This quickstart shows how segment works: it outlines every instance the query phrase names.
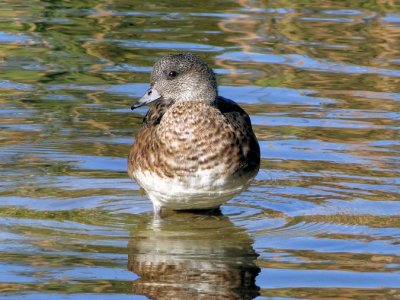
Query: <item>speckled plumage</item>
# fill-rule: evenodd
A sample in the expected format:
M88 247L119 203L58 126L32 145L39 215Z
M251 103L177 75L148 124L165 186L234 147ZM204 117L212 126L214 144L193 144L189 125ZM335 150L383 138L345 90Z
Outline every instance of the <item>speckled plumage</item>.
M233 101L217 96L215 76L210 68L194 54L182 54L163 57L154 67L151 78L151 88L141 100L145 104L151 102L149 110L144 119L144 123L130 151L128 162L128 174L142 186L149 196L156 210L165 207L176 209L209 209L217 207L245 188L258 172L260 160L260 152L258 143L252 129L249 116ZM148 100L151 95L157 95L157 99Z

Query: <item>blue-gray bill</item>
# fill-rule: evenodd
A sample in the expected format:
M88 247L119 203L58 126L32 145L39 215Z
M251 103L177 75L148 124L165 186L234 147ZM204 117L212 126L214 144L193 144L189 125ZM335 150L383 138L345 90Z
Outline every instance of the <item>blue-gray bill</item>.
M161 96L155 88L151 87L151 88L147 90L143 96L139 99L138 103L135 104L131 106L131 110L133 110L139 107L150 104L152 102L160 98Z

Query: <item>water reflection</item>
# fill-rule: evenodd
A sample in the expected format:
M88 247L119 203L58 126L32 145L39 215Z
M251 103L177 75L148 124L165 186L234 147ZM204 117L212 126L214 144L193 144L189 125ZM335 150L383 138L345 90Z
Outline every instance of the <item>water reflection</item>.
M142 277L133 282L132 292L136 294L143 294L153 299L189 299L193 296L197 299L245 299L251 299L257 296L259 288L255 284L255 279L260 270L256 263L257 255L252 246L253 241L245 230L234 225L227 216L181 213L171 213L158 224L154 224L150 215L132 232L129 247L128 269Z

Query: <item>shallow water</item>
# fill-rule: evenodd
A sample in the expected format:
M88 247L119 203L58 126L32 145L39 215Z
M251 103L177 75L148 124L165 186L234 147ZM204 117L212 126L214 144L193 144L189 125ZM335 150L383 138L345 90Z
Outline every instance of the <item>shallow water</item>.
M209 1L193 4L174 1L147 2L128 0L71 1L5 0L0 3L0 164L0 298L25 299L119 299L131 298L178 299L250 299L254 297L280 299L400 299L399 107L400 95L400 7L395 1ZM249 189L223 206L219 216L168 212L160 224L153 224L150 201L126 175L126 156L147 108L132 112L129 108L148 87L149 73L155 60L166 53L193 51L211 64L218 75L220 94L239 102L250 114L262 151L262 169Z

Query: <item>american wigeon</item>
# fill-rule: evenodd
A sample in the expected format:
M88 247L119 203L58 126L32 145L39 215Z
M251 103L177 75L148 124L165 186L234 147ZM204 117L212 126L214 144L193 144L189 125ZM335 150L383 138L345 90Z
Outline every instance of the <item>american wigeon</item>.
M144 119L142 128L138 134L129 154L128 163L128 173L146 192L153 203L155 215L159 215L162 207L180 210L213 209L218 207L223 203L246 188L258 172L260 163L260 148L252 128L249 116L241 107L231 100L218 96L216 79L213 70L195 54L176 54L165 56L155 63L151 76L151 87L131 110L144 105L150 106Z

